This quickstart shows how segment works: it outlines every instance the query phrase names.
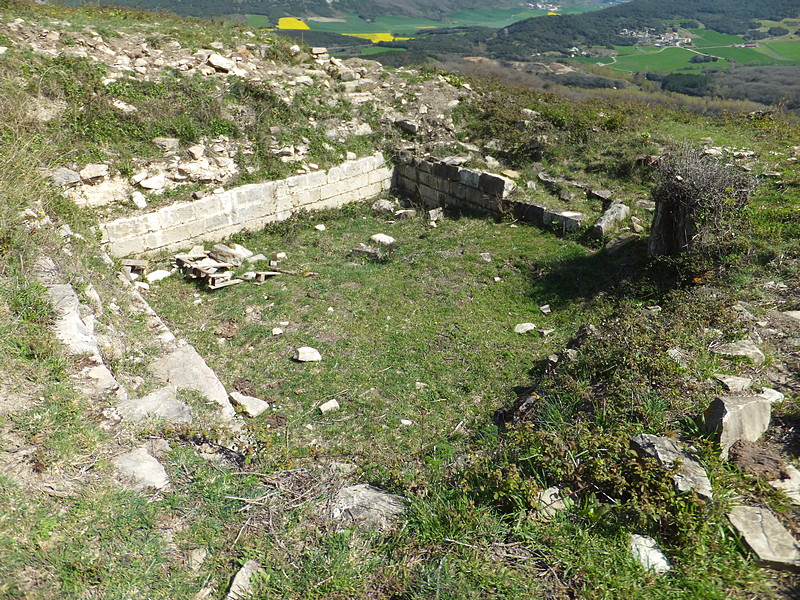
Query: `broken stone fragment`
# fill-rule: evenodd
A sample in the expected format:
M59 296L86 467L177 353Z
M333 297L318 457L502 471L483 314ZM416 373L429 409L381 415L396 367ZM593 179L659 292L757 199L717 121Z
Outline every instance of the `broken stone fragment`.
M741 340L736 342L726 343L717 345L711 348L712 352L727 356L743 357L748 359L756 365L762 365L765 361L765 356L761 350L750 340Z
M387 531L395 526L405 508L405 503L401 497L387 493L377 488L364 484L342 488L331 501L330 514L333 521L338 525L344 527L353 527L361 529L376 529L380 531Z
M631 551L635 559L643 566L645 570L649 570L659 575L666 573L671 569L670 564L653 539L647 536L632 534L630 536L630 543Z
M383 213L393 215L395 210L397 209L397 203L384 199L380 199L375 201L372 205L372 209L379 213Z
M680 466L674 476L675 487L680 491L693 491L703 498L710 500L713 496L711 485L705 470L696 460L673 439L668 437L661 437L650 434L640 434L631 438L632 445L639 454L655 458L664 468L671 469L677 460Z
M141 447L118 457L113 461L118 473L124 477L133 480L133 488L137 490L145 490L149 488L162 489L170 483L165 469L154 457L149 454L145 448Z
M222 244L215 244L208 253L209 257L221 262L231 264L235 266L240 266L244 260L250 257L253 253L238 244L232 247Z
M105 164L92 163L85 166L79 173L82 181L85 183L95 183L109 174L109 166Z
M704 413L706 427L708 431L720 433L721 457L727 459L730 447L738 440L755 441L766 431L769 425L771 414L771 404L769 400L761 396L718 396L711 403Z
M320 405L319 408L321 414L326 414L326 413L338 410L341 407L336 399L332 399Z
M517 324L514 328L514 332L520 334L535 330L536 329L536 325L532 323L529 322Z
M237 573L232 582L225 600L245 600L251 597L253 592L252 579L253 575L262 570L261 566L255 560L248 560Z
M146 198L142 192L138 191L134 191L131 195L131 200L137 208L141 209L145 209L147 206L147 202Z
M737 533L742 537L747 545L756 556L761 564L776 569L794 571L800 571L800 546L795 539L774 515L771 511L765 508L742 506L737 506L727 515Z
M165 151L173 151L178 149L180 144L180 140L176 138L157 137L152 140L153 143Z
M77 184L81 182L81 176L79 173L64 167L59 167L52 172L51 176L56 184L63 187L69 187Z
M558 487L551 487L537 494L536 511L537 515L546 519L551 519L561 512L566 511L568 507L562 494Z
M226 72L232 71L236 66L235 61L231 60L220 55L216 53L212 53L207 59L207 63L217 71Z
M592 236L598 239L602 239L609 235L618 229L620 225L630 214L630 208L626 205L620 202L615 202L608 208L589 231Z
M241 407L244 413L250 417L256 417L268 410L270 406L269 402L260 399L252 396L246 395L235 391L230 393L230 398L234 405Z
M728 392L736 394L749 390L752 385L753 381L752 379L744 377L740 377L722 374L715 374L714 378L721 382L726 388Z
M295 350L294 356L294 360L300 362L317 362L322 360L321 353L320 355L319 351L311 347L301 347Z
M395 239L392 237L382 233L378 233L370 237L370 241L385 246L389 247L395 244Z

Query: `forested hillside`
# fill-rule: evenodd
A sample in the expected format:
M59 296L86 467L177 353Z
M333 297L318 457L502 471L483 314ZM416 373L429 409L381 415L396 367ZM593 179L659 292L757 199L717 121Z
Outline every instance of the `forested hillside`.
M430 0L338 0L329 3L324 0L298 0L290 2L283 0L236 0L229 2L218 0L98 0L98 4L110 4L141 8L149 10L166 10L181 15L204 17L239 14L263 14L275 19L284 16L307 16L312 15L328 17L349 13L355 13L366 19L384 15L411 16L417 17L438 18L457 11L484 8L486 3L479 0L441 0L434 2ZM510 8L526 5L522 0L498 0L493 3L493 8ZM70 4L78 4L78 0L70 0Z
M671 2L656 0L632 0L634 1L587 14L567 15L555 15L525 20L503 29L486 41L491 55L498 58L522 59L533 53L558 52L575 45L594 46L633 45L635 38L618 35L622 29L639 30L649 27L662 32L665 28L664 20L684 19L698 21L710 29L729 34L745 34L749 29L760 26L753 20L780 20L784 18L797 17L800 12L800 3L790 0L766 0L757 4L743 0L720 0L716 2L698 2L694 0L679 0Z

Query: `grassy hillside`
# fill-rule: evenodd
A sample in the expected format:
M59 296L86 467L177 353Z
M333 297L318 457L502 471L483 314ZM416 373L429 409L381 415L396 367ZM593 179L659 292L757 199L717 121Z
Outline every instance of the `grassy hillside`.
M736 462L722 460L716 437L703 432L701 413L722 389L717 374L748 376L754 388L777 388L786 398L773 407L772 427L758 446L795 465L800 328L785 311L800 311L800 127L788 112L738 112L739 104L660 98L658 103L622 90L579 98L427 69L391 70L365 60L339 64L272 34L236 26L112 8L75 8L0 0L0 228L0 596L11 598L226 598L239 569L251 559L261 567L253 579L252 598L534 598L792 598L800 584L798 576L762 568L733 531L725 514L738 502L769 508L796 534L800 513L787 496ZM598 218L605 208L596 190L607 190L633 211L622 232L641 236L617 254L583 229L539 228L504 214L488 217L447 209L435 225L414 198L415 213L382 214L369 203L294 218L226 241L281 260L281 276L211 291L177 273L146 286L128 283L121 261L104 256L96 224L233 187L323 169L378 150L398 160L405 153L456 158L468 168L501 172L518 183L513 198ZM119 390L86 391L90 355L67 353L53 331L64 306L54 306L45 284L71 284L81 305L77 319L98 336L103 363L132 398L143 398L162 386L149 366L164 354L158 327L136 302L133 285L179 338L195 347L227 389L269 401L267 412L226 422L203 395L180 389L175 398L191 409L192 422L122 419ZM656 183L681 189L665 166L673 157L688 157L691 184L722 200L700 216L705 228L693 253L652 258L646 250ZM713 500L674 490L670 471L631 452L630 437L642 433L675 436L691 447L713 484ZM366 529L335 520L329 502L344 486L366 483L401 497L404 510L393 528ZM168 486L136 491L114 465L120 455L141 446L164 467ZM93 162L108 166L110 204L90 203L75 190L97 189L98 183L62 187L52 178L59 167L79 172ZM632 558L631 533L651 535L672 564L672 572L658 577ZM712 352L716 344L754 338L767 356L762 366ZM226 177L192 181L188 165L198 145ZM753 186L745 203L731 190L714 188L700 170ZM390 234L396 243L372 256L352 251L376 233ZM553 516L542 510L539 493L558 486L567 506ZM175 185L160 192L145 189L139 174L161 169ZM307 345L321 350L322 362L293 362L294 349ZM172 254L151 255L149 270L172 269ZM400 120L415 121L420 133L397 127ZM340 409L323 413L319 406L335 398ZM132 189L143 193L145 208L133 204ZM535 330L516 334L515 325L531 322Z

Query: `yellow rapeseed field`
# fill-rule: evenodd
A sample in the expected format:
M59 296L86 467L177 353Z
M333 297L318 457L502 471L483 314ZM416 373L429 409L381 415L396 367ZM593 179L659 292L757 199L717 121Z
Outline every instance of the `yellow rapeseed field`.
M281 17L277 26L278 29L293 30L310 30L310 27L303 21L299 19L291 17Z

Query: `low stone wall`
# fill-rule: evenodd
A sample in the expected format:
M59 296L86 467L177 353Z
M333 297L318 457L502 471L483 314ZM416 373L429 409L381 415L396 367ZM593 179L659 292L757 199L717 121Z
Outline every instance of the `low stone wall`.
M496 213L502 211L503 201L516 187L513 181L500 175L469 170L453 164L428 158L429 159L410 159L397 165L395 169L395 185L399 192L411 196L421 199L424 204L430 208L445 206L451 206L472 211Z
M284 180L242 186L217 194L212 194L195 201L177 203L152 212L118 219L101 225L102 241L110 255L120 257L183 247L191 242L220 240L240 231L258 229L271 222L286 219L298 211L340 207L352 202L368 199L390 188L393 171L386 166L382 153L377 153L373 156L346 162L327 171L319 171L291 177Z
M563 210L550 210L544 206L509 197L517 185L512 180L501 175L469 170L456 165L430 158L422 159L411 158L397 165L395 171L395 185L400 193L420 199L429 208L448 206L475 212L495 214L512 214L515 218L542 226L558 223L566 233L579 230L587 217L583 213Z

